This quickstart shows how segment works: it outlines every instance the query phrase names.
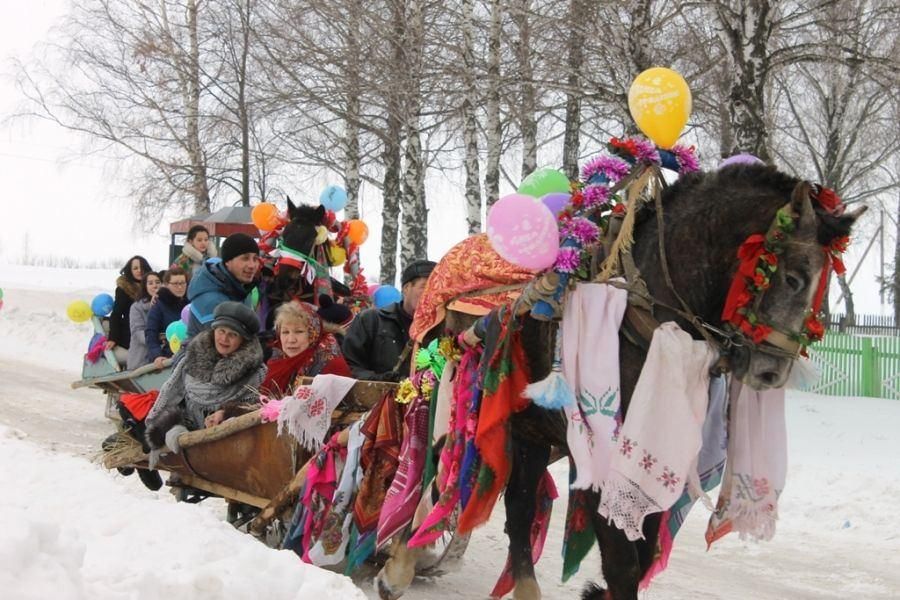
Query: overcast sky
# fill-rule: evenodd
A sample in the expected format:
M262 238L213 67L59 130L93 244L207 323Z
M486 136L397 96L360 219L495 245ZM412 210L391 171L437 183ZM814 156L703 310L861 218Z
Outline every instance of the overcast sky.
M36 43L47 38L54 23L66 11L66 0L0 0L0 81L0 261L13 262L20 259L27 245L30 254L74 257L86 262L110 258L123 258L136 253L145 255L153 265L163 266L167 258L167 229L164 225L156 235L143 234L136 226L123 187L118 185L114 166L101 157L82 155L85 140L54 125L39 121L4 123L21 102L9 76L10 56L26 57ZM436 260L465 234L463 199L446 180L438 182L447 193L431 193L429 200L429 257ZM887 310L880 302L874 279L879 269L877 241L852 285L858 312L873 313ZM363 247L362 260L368 274L377 274L377 241L380 235L380 201L363 197L363 215L370 228L370 242ZM852 273L869 238L860 235L851 250L847 264ZM451 201L456 194L459 202Z

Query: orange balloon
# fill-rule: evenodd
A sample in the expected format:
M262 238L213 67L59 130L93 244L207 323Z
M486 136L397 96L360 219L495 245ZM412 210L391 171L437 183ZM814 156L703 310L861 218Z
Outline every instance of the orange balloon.
M281 221L277 207L273 204L269 203L261 203L254 207L251 212L251 218L255 226L262 231L271 231L277 229L281 223Z
M348 221L348 231L347 236L351 242L357 245L361 245L367 240L369 232L367 225L363 221L356 219Z

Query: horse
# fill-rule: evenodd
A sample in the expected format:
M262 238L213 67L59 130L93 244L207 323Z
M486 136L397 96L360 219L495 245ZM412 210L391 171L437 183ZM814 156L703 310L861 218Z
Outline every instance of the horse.
M333 297L349 296L350 291L347 286L331 277L327 269L331 266L332 260L328 243L316 243L320 227L325 226L327 214L324 206L295 205L288 197L287 204L287 215L289 220L284 226L277 240L276 260L272 271L266 281L265 295L269 303L267 324L271 324L274 309L280 304L292 300L297 300L318 305L318 293L323 292L322 285L317 289L317 282L324 282L325 293Z
M636 215L631 256L654 302L653 317L658 322L673 321L697 340L710 335L697 328L709 323L711 331L724 331L722 312L737 265L738 249L750 235L768 232L780 208L788 207L796 217L794 230L785 243L769 287L756 306L756 315L779 331L794 335L802 331L827 260L823 248L847 234L866 207L847 214L831 213L812 203L811 185L766 165L733 165L714 172L687 174L661 192L661 203L645 205ZM533 404L510 417L511 469L504 497L515 600L540 599L540 588L534 573L530 535L535 514L538 483L549 462L552 447L567 453L565 414L560 410L548 410ZM582 595L583 600L636 600L639 584L652 563L661 514L647 516L643 527L644 539L629 541L623 532L598 514L600 492L572 490L584 494L602 557L602 572L607 589L589 583ZM755 389L783 387L795 356L744 337L740 343L721 348L733 375ZM525 317L520 331L529 369L529 381L541 381L551 370L556 324ZM622 414L627 416L628 406L647 355L647 341L619 330L620 393ZM412 580L412 569L417 553L394 545L395 552L375 581L382 598L398 598ZM483 342L491 345L491 331Z

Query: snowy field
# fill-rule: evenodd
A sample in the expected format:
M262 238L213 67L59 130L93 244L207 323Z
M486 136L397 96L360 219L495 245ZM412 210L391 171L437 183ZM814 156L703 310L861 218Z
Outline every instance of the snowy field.
M5 476L0 508L0 597L13 599L224 598L375 598L368 571L351 580L301 563L292 553L273 551L224 524L223 504L212 501L197 505L178 505L167 492L148 492L136 478L109 473L92 463L102 438L112 429L103 416L104 396L95 390L70 390L91 332L88 326L69 323L64 307L76 297L89 301L98 291L112 292L116 273L111 270L70 270L0 265L0 287L5 291L0 316L0 471ZM790 464L787 486L780 503L781 521L774 541L766 543L743 542L729 535L707 552L703 536L708 515L702 507L695 509L679 536L669 567L641 599L727 599L900 598L900 519L897 515L900 480L900 402L862 398L839 398L791 393L787 402ZM487 598L507 556L501 506L491 521L474 534L461 570L436 579L417 579L406 598ZM595 552L586 559L579 574L565 584L559 582L567 468L562 462L551 468L563 495L554 510L551 531L537 572L546 599L575 598L585 582L599 575L599 559Z

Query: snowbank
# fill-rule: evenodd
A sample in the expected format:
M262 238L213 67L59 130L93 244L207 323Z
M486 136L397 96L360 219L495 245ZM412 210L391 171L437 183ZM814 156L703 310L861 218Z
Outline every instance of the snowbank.
M111 269L70 269L0 264L0 287L4 291L3 306L0 310L0 359L12 359L68 372L76 379L80 374L83 355L94 331L89 323L75 324L66 317L66 307L72 300L81 299L90 302L95 295L102 292L113 294L117 272Z
M293 552L272 550L197 506L176 504L146 490L129 490L124 481L85 461L62 454L52 454L24 440L24 433L0 426L0 471L9 485L0 500L0 584L4 597L22 600L54 598L58 600L139 598L143 600L247 598L288 599L333 598L366 598L348 578L302 563Z

